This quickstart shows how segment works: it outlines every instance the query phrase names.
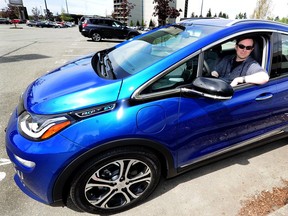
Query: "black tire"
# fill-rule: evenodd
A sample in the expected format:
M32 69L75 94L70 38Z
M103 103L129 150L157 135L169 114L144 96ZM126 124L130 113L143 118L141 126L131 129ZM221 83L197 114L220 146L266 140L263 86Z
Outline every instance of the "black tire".
M127 38L127 40L134 38L136 35L134 34L129 34Z
M135 206L147 198L155 189L160 180L161 172L161 165L157 157L151 152L147 150L139 148L122 148L120 149L116 149L94 158L83 167L79 171L72 183L70 190L70 197L76 207L86 212L96 214L112 214L124 211Z
M91 39L92 37L92 40L96 42L100 42L102 38L100 34L96 32L94 34L93 32Z

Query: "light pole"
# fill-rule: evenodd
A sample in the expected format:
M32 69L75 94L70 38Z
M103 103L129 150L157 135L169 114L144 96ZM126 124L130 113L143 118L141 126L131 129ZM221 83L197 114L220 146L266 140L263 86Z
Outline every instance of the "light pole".
M188 0L185 0L184 13L184 18L187 18L188 6Z
M44 0L46 13L46 19L48 19L48 10L46 0Z
M201 6L201 10L200 17L202 17L203 4L203 1L205 0L202 0Z
M69 13L67 0L66 1L66 9L68 15Z
M44 0L46 12L48 8L47 9L47 5L46 0Z

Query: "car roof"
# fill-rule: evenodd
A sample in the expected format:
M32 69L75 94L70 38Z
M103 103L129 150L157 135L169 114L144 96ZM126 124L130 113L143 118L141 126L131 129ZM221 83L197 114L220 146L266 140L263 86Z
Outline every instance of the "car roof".
M253 19L239 19L231 20L233 19L215 18L188 18L188 19L181 20L179 24L184 24L185 26L194 25L210 25L214 26L223 27L235 26L241 24L266 24L281 25L287 27L288 27L286 24L274 21L269 20Z
M184 24L185 26L196 25L210 25L222 27L226 26L228 23L232 22L232 20L226 19L208 18L187 18L189 19L185 19L179 22L179 24Z

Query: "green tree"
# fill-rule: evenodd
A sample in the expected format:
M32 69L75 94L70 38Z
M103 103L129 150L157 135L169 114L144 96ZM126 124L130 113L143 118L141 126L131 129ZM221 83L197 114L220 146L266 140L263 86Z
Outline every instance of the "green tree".
M288 17L284 18L279 19L280 22L288 24Z
M247 14L246 11L243 15L243 19L247 19Z
M53 18L53 14L48 8L47 10L45 9L44 11L46 19L49 20L51 20L52 22Z
M211 9L209 9L207 13L206 17L212 17Z
M236 19L247 19L247 16L246 11L245 13L241 14L243 13L239 13L237 16L236 14Z
M150 30L151 29L155 27L155 23L151 20L153 19L150 19L149 26Z
M178 18L176 17L180 16L180 12L175 8L170 6L171 5L169 4L174 2L174 0L154 0L153 3L153 4L157 4L154 7L153 17L154 16L158 16L158 19L159 25L165 25L166 23L167 18Z
M60 17L61 21L64 21L69 22L73 20L73 19L69 14L65 13L65 11L62 7L62 11Z
M271 0L257 0L256 7L254 10L252 17L252 18L259 19L267 19L267 18L271 13L271 7L272 3Z
M19 12L18 7L12 6L13 5L8 5L8 7L2 9L1 14L1 15L3 18L18 19L19 17Z
M220 10L218 17L224 18L228 19L229 17L226 13L222 13Z
M123 0L120 7L116 9L116 12L122 17L123 17L125 25L126 23L127 25L127 19L128 21L127 17L130 17L131 12L134 8L136 5L132 3L128 2L128 0Z
M37 7L33 7L31 11L33 15L33 19L35 20L39 20L40 15L40 11Z

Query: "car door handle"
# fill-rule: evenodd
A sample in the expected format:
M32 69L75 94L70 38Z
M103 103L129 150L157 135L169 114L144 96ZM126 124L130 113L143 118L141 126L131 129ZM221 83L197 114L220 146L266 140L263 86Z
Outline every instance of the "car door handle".
M266 100L272 98L273 96L273 94L271 93L265 93L260 95L254 100L259 101Z

